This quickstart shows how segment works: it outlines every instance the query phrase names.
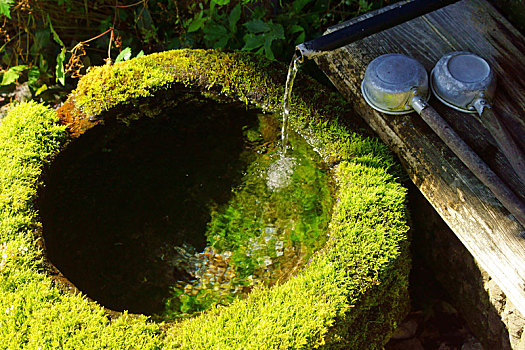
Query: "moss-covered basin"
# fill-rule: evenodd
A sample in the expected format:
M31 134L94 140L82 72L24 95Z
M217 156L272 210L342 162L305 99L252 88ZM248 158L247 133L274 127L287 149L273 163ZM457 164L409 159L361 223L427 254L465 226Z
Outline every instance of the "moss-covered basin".
M408 278L409 264L405 199L406 192L395 177L396 166L390 153L378 140L360 135L349 106L337 96L306 77L298 77L292 103L292 128L304 136L334 169L337 184L336 201L330 222L328 243L295 276L270 288L256 288L247 298L177 323L156 323L144 316L112 313L81 294L71 292L72 287L48 261L43 250L42 225L37 206L39 190L44 181L42 174L64 149L97 124L106 125L112 119L130 122L142 115L141 107L147 99L179 89L190 89L224 102L238 100L270 112L279 111L286 71L282 66L249 54L194 50L182 50L154 54L114 65L94 68L81 81L66 103L57 113L35 103L22 104L12 109L0 125L0 317L1 346L11 349L99 349L162 349L166 348L209 349L288 349L311 348L381 349L408 309Z

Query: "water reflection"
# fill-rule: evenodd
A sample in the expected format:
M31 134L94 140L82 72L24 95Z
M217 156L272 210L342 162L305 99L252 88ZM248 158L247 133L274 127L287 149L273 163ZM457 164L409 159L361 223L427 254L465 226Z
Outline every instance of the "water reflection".
M206 233L208 245L201 254L189 246L183 248L193 262L186 271L192 276L192 281L178 282L173 288L173 296L167 300L164 316L168 318L186 316L216 304L226 304L237 297L246 295L254 285L261 283L269 285L286 279L305 263L324 242L332 205L331 180L326 167L317 154L296 134L290 132L288 149L285 155L280 147L279 132L274 116L259 114L259 125L253 128L246 128L244 132L246 146L240 157L247 165L240 184L232 189L232 198L225 204L210 203L211 217Z
M296 272L323 243L332 205L329 171L316 153L297 135L290 133L287 152L283 155L280 148L281 125L278 117L247 109L246 104L219 104L194 94L151 99L148 116L124 125L116 121L94 128L72 143L60 154L46 173L45 184L39 193L39 207L48 257L81 291L107 308L147 314L162 319L186 317L217 304L226 304L236 298L245 296L258 283L270 285L284 280Z

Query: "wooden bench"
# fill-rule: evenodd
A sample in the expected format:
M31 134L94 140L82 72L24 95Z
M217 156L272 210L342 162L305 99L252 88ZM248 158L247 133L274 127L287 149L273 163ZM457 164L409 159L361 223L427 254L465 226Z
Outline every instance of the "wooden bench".
M488 60L497 74L498 85L494 107L495 111L510 130L519 147L525 150L525 38L502 17L490 4L483 0L464 0L318 57L314 60L342 94L353 103L355 110L398 156L411 179L480 265L488 272L519 311L525 316L525 230L494 196L461 162L415 113L399 116L386 115L370 108L363 99L360 87L366 67L374 58L387 53L401 53L419 60L429 72L442 55L452 51L470 51ZM429 102L461 137L509 186L525 202L525 184L521 183L488 131L481 124L477 115L461 113L443 105L433 96ZM328 29L332 31L362 19L361 17Z

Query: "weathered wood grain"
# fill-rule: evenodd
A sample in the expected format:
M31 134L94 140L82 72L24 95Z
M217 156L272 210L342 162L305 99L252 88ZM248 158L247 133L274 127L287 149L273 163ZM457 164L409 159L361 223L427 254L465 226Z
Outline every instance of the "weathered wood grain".
M525 151L525 39L485 0L464 0L462 1L318 57L316 62L343 95L354 103L354 108L372 128L398 155L412 180L479 263L492 277L521 312L525 315L525 230L484 185L476 178L415 113L402 116L392 116L379 113L368 106L362 97L360 85L369 62L382 54L399 52L419 60L429 72L443 54L453 51L470 51L488 60L495 71L498 79L498 87L493 110L509 130L519 148ZM489 133L480 122L479 117L454 111L432 97L430 103L464 140L509 186L521 199L525 201L525 188ZM329 30L334 30L361 19L357 18Z

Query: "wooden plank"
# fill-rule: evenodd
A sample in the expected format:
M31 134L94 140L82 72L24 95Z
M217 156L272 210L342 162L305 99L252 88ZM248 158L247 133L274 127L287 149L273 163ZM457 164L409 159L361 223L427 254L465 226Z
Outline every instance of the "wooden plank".
M362 97L360 86L366 68L370 61L383 54L396 52L405 54L419 60L429 72L442 55L452 51L470 51L488 60L494 69L498 78L498 88L495 101L495 111L510 130L514 139L520 148L525 150L525 38L517 31L485 0L464 0L316 58L316 62L343 95L354 103L355 110L390 147L396 152L410 177L423 194L483 268L489 273L521 313L525 315L525 230L482 183L472 174L415 113L402 116L385 115L370 108ZM476 116L453 111L432 97L430 103L454 129L512 189L521 199L525 201L525 186L520 181L488 132ZM330 29L335 30L361 19L357 18Z

